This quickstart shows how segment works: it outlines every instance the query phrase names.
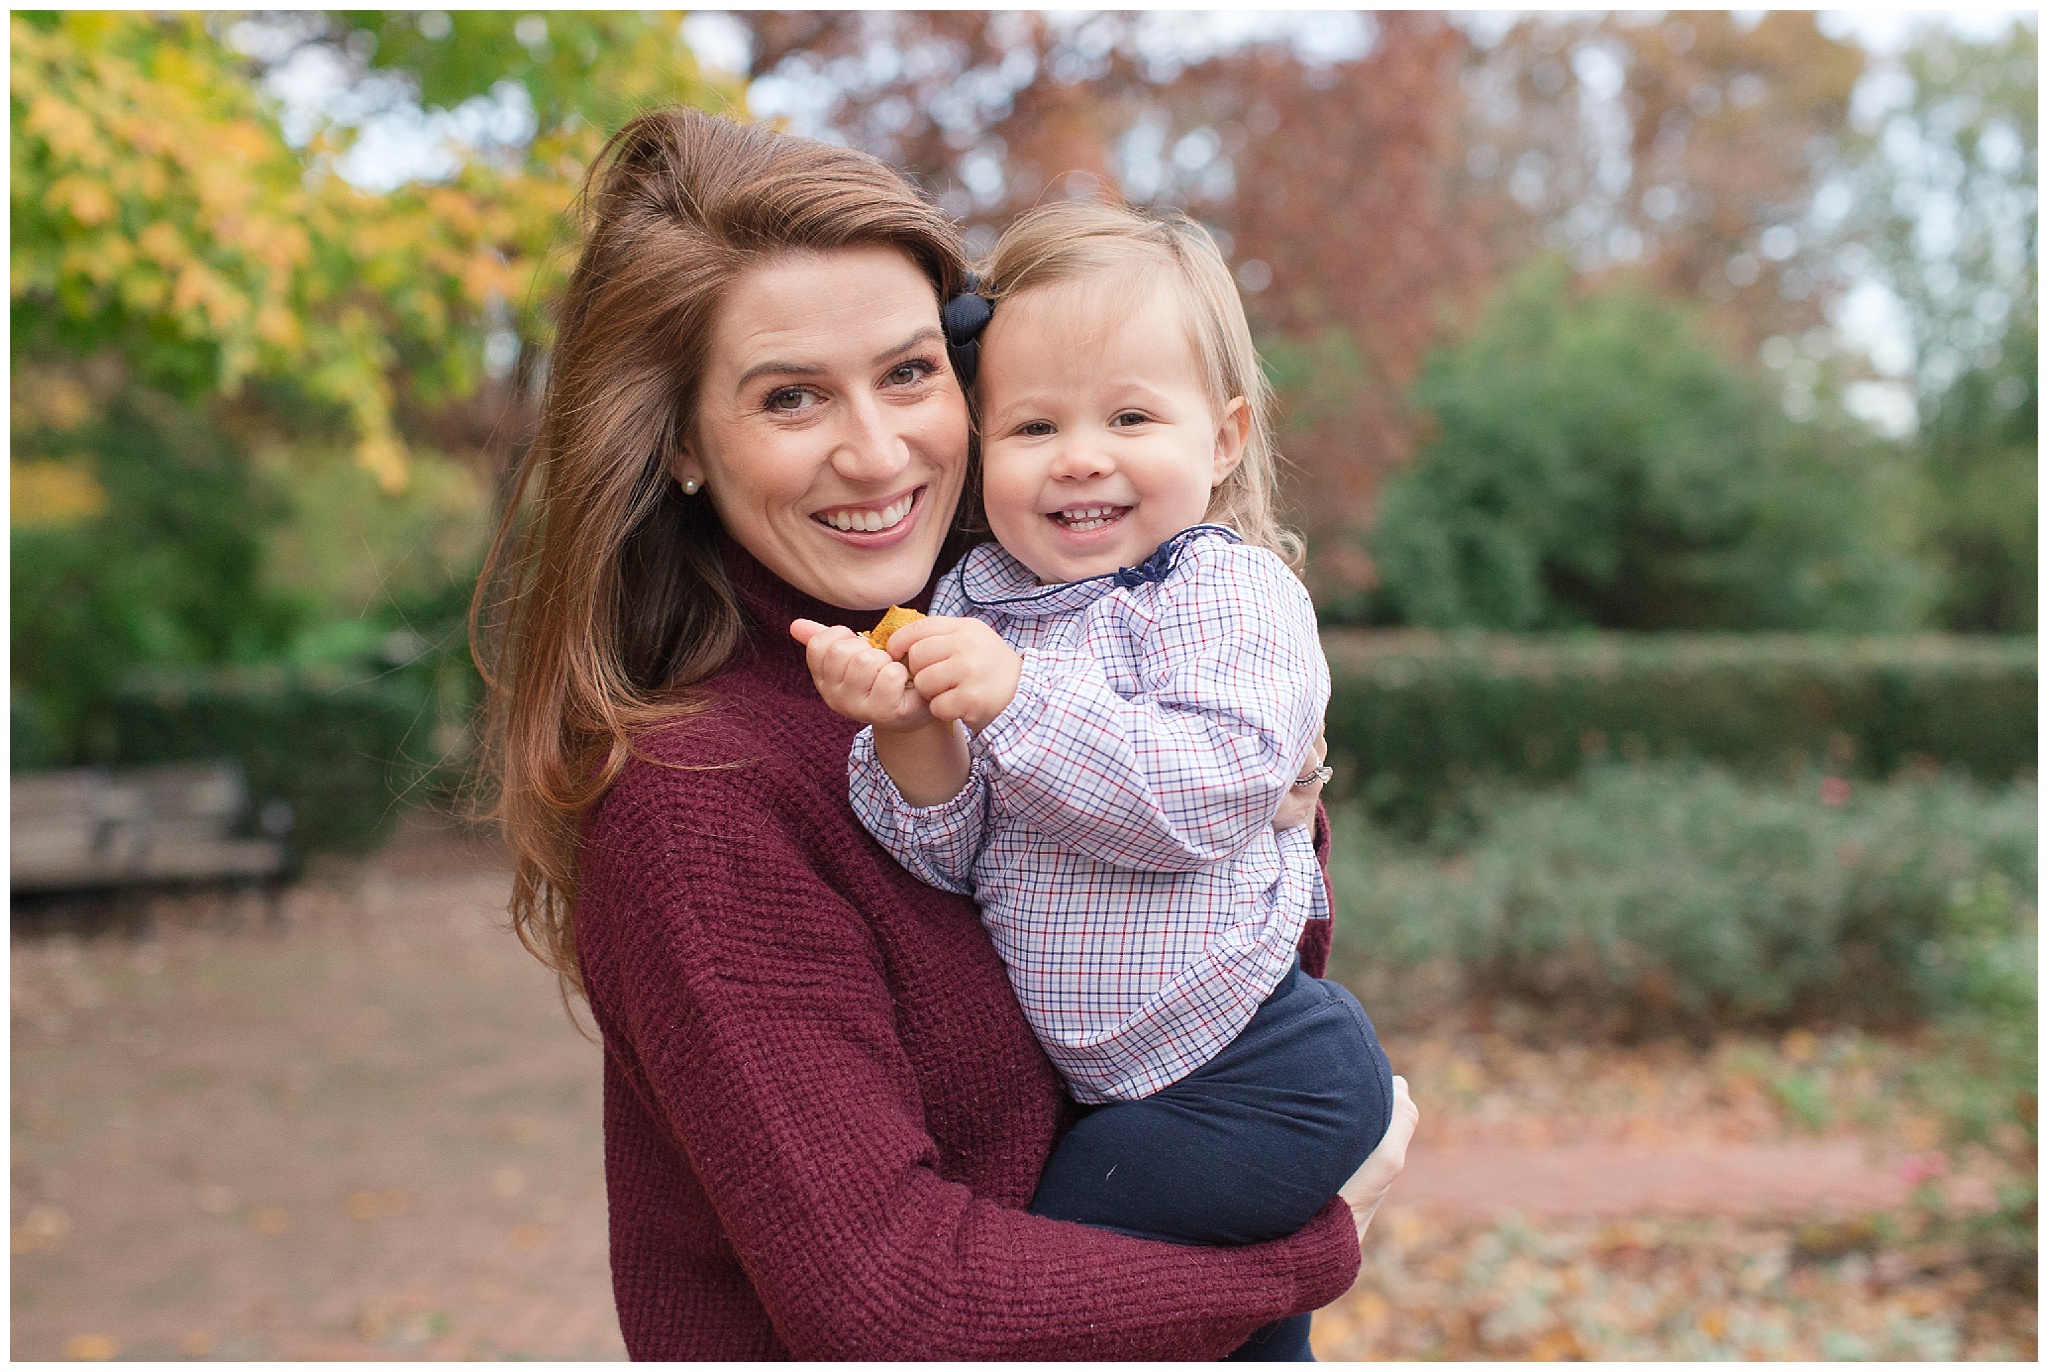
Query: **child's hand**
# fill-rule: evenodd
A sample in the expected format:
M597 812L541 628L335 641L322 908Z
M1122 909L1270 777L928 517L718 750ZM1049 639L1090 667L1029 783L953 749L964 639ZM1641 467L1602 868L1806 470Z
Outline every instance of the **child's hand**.
M974 618L927 617L896 630L889 643L888 656L904 662L918 693L928 703L931 715L942 720L960 720L977 733L988 726L1014 699L1021 674L1022 659L988 624Z
M850 629L797 618L790 625L791 636L806 647L806 661L821 696L833 711L882 731L905 731L931 724L933 716L921 694L911 686L909 669Z

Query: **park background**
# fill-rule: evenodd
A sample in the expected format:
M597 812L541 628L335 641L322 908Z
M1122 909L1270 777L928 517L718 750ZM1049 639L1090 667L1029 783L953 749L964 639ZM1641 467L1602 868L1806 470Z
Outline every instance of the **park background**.
M1117 193L1202 219L1230 259L1278 392L1290 519L1305 531L1331 659L1338 953L1424 1108L1415 1166L1372 1235L1359 1288L1317 1322L1324 1357L2031 1357L2035 1356L2037 60L2032 16L1242 14L362 12L14 15L11 19L11 765L19 771L234 757L258 800L290 803L301 870L280 933L207 892L158 899L146 939L103 928L88 907L17 913L13 950L13 1351L17 1357L610 1356L595 1053L503 925L504 858L464 813L477 688L463 618L508 471L531 430L582 169L632 110L674 99L868 147L927 186L982 250L1013 214L1048 197Z

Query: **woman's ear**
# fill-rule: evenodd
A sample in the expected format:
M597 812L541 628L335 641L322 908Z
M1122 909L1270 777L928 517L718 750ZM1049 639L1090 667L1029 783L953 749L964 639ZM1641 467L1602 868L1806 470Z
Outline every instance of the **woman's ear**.
M1231 398L1227 404L1217 431L1212 476L1212 489L1223 484L1239 465L1249 433L1250 414L1248 404L1243 396Z
M705 481L705 472L702 464L686 444L672 451L666 463L667 469L687 495L693 495L703 488Z

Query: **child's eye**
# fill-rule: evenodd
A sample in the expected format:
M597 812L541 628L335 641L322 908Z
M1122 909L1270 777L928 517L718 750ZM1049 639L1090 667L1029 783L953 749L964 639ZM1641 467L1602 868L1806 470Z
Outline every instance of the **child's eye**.
M1111 422L1113 427L1131 427L1147 423L1149 417L1140 412L1132 411L1124 411L1114 416Z
M1054 427L1049 421L1037 420L1027 422L1018 427L1017 431L1020 436L1033 437L1049 436L1055 432Z

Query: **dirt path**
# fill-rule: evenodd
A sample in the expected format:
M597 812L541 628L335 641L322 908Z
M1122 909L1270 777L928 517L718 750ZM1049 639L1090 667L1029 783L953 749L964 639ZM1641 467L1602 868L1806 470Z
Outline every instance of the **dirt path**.
M310 883L291 895L287 934L211 929L168 915L154 941L15 939L13 964L13 1356L32 1359L72 1356L267 1358L622 1357L609 1295L600 1145L599 1052L569 1025L549 977L500 928L507 877L491 858L415 833L338 886Z
M1489 1218L1508 1213L1592 1218L1646 1215L1748 1218L1796 1218L1821 1213L1849 1214L1897 1208L1912 1192L1911 1172L1873 1157L1867 1145L1854 1138L1763 1143L1654 1146L1615 1144L1430 1148L1427 1139L1414 1151L1389 1206L1465 1218ZM1985 1188L1966 1182L1968 1200L1979 1200Z
M566 1020L551 980L501 927L507 876L497 856L417 823L375 861L295 890L286 933L216 927L191 904L167 911L153 940L16 938L13 963L13 1353L15 1357L417 1358L622 1356L609 1296L600 1147L598 1052ZM1454 1061L1445 1072L1414 1074L1441 1102L1387 1211L1387 1229L1498 1216L1787 1215L1891 1207L1908 1189L1896 1161L1874 1160L1850 1137L1792 1141L1752 1135L1721 1143L1686 1135L1631 1142L1553 1123L1535 1101L1523 1117L1478 1122L1447 1106L1471 1070ZM1405 1048L1426 1069L1431 1047Z

